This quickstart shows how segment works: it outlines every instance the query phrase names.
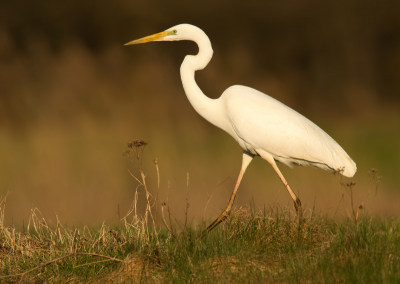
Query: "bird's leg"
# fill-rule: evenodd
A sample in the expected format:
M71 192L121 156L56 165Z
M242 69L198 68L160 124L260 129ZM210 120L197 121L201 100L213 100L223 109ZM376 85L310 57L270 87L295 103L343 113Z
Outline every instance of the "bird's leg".
M280 171L273 158L269 153L263 152L264 153L260 153L261 157L268 161L274 169L280 178L282 182L288 191L294 202L294 205L297 213L300 218L302 215L302 205L300 201L300 200L291 189L289 185L285 179L283 175Z
M225 220L229 215L234 202L235 197L239 186L243 176L248 166L252 160L254 156L251 155L246 152L243 152L242 166L239 175L234 189L228 204L226 208L216 220L204 230L198 238L199 240L202 238L214 228L219 224Z
M282 182L288 191L292 198L293 199L295 208L298 215L300 218L302 215L302 205L300 201L300 200L291 189L289 185L282 174L274 161L273 164L271 163L272 166L280 178Z

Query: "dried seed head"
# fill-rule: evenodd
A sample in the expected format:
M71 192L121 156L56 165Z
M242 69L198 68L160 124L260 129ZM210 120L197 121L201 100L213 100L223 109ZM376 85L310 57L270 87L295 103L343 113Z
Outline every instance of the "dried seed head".
M155 158L154 161L155 164L158 164L158 158Z
M345 168L343 167L344 168L339 168L335 170L333 170L333 174L335 175L339 173L339 174L343 174Z
M143 148L148 144L145 141L141 140L134 140L127 143L128 148L134 149L132 148L138 148L143 147Z
M141 140L134 140L127 143L128 148L132 149L133 150L135 154L137 159L139 159L141 154L143 154L144 149L147 144L145 141Z
M350 182L345 185L348 187L352 187L356 185L356 183L354 182Z
M124 156L125 156L129 157L130 155L130 150L126 150L121 154Z
M373 168L371 170L367 172L368 175L373 178L376 174L377 173L377 169Z
M147 145L147 143L145 141L141 140L135 140L133 141L132 141L134 146L136 147L140 147L144 146L143 147Z

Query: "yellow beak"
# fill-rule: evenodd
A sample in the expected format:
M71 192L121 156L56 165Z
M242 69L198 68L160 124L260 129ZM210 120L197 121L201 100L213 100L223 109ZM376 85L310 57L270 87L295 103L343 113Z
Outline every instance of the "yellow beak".
M145 43L153 41L161 40L162 39L166 36L168 35L168 31L163 31L165 32L162 32L145 37L135 40L132 41L125 44L124 45L124 46Z

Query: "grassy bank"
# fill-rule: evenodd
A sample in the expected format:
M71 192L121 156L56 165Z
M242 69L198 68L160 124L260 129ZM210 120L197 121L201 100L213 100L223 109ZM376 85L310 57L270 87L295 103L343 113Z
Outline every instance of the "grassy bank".
M276 208L258 211L254 211L252 207L238 208L223 225L213 231L201 241L195 239L201 230L196 230L189 224L176 223L165 205L164 210L167 229L157 226L156 230L142 218L134 215L124 219L123 224L111 227L104 224L98 231L86 227L82 230L67 228L58 223L56 228L49 228L37 211L33 211L29 229L25 232L17 232L12 228L1 228L1 282L66 282L72 283L85 282L93 283L106 281L110 283L151 282L167 282L190 283L219 282L240 283L249 282L308 283L396 283L400 281L400 221L363 215L356 221L344 218L339 222L315 213L308 209L303 220L299 221L294 213L285 208Z
M28 223L19 231L12 226L4 227L6 199L1 200L0 231L0 277L1 282L42 282L97 283L164 282L191 283L218 282L241 283L250 282L307 283L398 283L400 279L400 220L368 215L361 204L353 202L353 183L340 183L348 201L348 216L329 216L307 208L300 220L290 208L274 207L258 209L252 204L236 208L225 223L214 230L200 241L196 238L205 226L204 222L200 226L188 219L190 200L186 198L185 218L180 220L173 215L169 202L158 202L158 192L154 196L148 191L145 172L142 167L142 155L146 142L134 141L124 153L135 165L136 171L130 171L142 190L148 205L142 216L138 211L137 204L139 193L137 189L130 211L114 225L104 224L98 229L88 227L72 228L60 222L56 215L56 226L50 226L38 209L33 209ZM371 179L376 178L376 172L371 171ZM158 172L158 164L156 159L155 164Z

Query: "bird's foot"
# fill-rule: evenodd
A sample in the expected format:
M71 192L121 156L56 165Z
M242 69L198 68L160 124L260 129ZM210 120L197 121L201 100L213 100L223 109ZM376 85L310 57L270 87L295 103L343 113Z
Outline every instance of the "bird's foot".
M295 199L294 204L296 211L296 212L299 218L303 217L302 216L302 205L300 199L296 197L296 201Z
M208 226L206 230L203 231L197 239L198 240L200 240L213 229L219 224L226 220L230 213L230 210L225 210L215 221Z

